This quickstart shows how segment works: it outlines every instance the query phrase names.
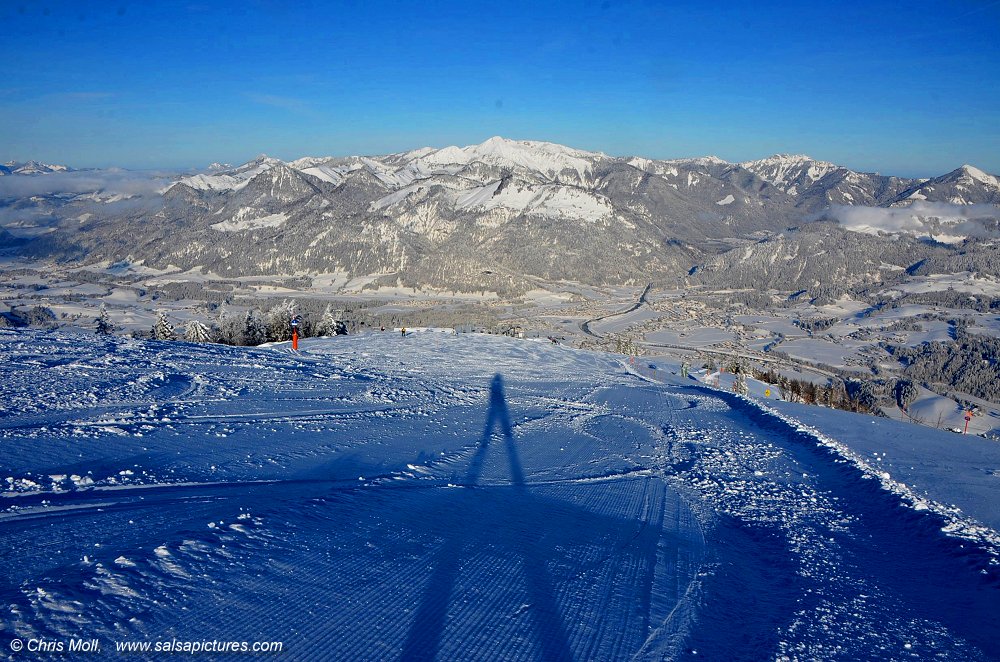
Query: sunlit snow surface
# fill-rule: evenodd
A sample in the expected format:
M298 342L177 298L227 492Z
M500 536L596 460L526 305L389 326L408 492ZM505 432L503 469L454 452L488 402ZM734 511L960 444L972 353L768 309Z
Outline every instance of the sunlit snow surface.
M388 333L304 341L297 356L284 345L258 350L0 330L0 588L5 609L0 636L5 656L12 638L99 637L106 655L115 640L221 639L282 641L288 659L941 659L968 660L1000 658L1000 577L993 553L997 533L936 499L934 486L976 471L1000 481L1000 455L992 446L965 452L954 467L944 445L931 470L922 444L923 469L894 477L890 463L871 459L874 432L890 438L894 464L905 464L906 445L898 441L918 429L833 411L811 416L808 428L782 412L639 365L658 382L635 376L616 358L541 343L478 335ZM982 480L966 489L998 506L997 488ZM904 482L911 477L921 482L918 496Z

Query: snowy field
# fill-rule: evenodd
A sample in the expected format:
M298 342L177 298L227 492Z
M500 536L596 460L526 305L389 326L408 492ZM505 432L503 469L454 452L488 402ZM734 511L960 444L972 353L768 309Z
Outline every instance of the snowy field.
M656 331L646 335L645 340L652 344L669 344L693 347L709 347L735 341L734 334L723 329L707 327L692 327L683 332L677 332L665 330Z
M287 345L250 349L52 333L0 331L0 591L6 607L0 629L4 655L14 641L97 639L107 658L121 642L233 640L279 642L287 659L915 659L984 660L1000 658L1000 536L1000 444L847 413L762 404L646 368L649 378L631 374L616 357L499 336L385 333L304 341L297 355Z

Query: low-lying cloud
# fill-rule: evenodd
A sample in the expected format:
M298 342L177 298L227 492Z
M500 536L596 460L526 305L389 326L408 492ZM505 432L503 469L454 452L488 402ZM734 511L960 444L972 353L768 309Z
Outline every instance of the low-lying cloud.
M0 177L0 200L23 198L32 196L62 194L81 194L99 192L129 196L140 196L154 194L168 185L175 177L175 173L160 171L131 171L116 169L52 173L41 175L11 175Z
M955 243L967 238L1000 238L1000 207L988 204L961 205L940 202L916 202L909 206L888 208L859 206L833 205L815 218L836 221L847 230L872 234L904 234L929 237L944 242Z
M163 203L163 198L158 194L177 178L177 173L164 171L133 171L111 169L53 173L38 175L9 175L0 177L0 226L20 237L34 236L67 221L78 222L85 219L113 218L120 215L156 211ZM30 202L35 195L44 199Z

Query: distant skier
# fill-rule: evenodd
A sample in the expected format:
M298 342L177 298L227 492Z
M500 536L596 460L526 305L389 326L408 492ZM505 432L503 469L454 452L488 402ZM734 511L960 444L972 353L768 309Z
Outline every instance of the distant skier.
M405 337L406 333L406 329L407 328L403 327L401 329L401 337Z

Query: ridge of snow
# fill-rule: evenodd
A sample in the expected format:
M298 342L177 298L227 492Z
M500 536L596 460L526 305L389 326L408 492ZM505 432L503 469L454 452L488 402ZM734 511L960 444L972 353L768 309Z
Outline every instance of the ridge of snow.
M344 173L340 169L325 165L317 165L312 167L300 168L300 172L313 176L321 180L334 184L340 184L344 179Z
M64 165L58 164L48 164L35 160L31 160L24 162L17 162L12 160L5 163L4 166L10 170L12 174L27 175L39 175L70 171L71 169Z
M791 195L797 195L799 191L795 183L804 177L810 185L832 172L841 169L841 166L828 162L815 160L804 154L776 154L763 159L743 162L738 165L767 181Z
M327 164L333 157L304 157L287 163L278 159L263 155L238 167L211 173L201 173L180 179L169 186L165 190L178 183L182 183L197 190L230 191L237 191L242 189L254 178L264 172L280 167L307 174L327 182L335 184L341 183L347 170ZM383 169L379 163L378 168Z
M973 179L989 186L1000 188L1000 180L996 177L985 172L971 165L966 164L961 167L962 171Z
M307 156L286 162L287 165L295 169L302 170L309 168L325 165L334 160L334 157L311 157Z
M443 147L416 160L428 165L468 164L478 161L493 165L518 167L550 175L556 175L565 170L574 170L582 178L591 170L593 160L606 157L602 153L582 151L552 143L536 141L517 141L495 136L477 145L472 145L461 148L455 146Z
M827 448L848 462L868 478L877 480L883 489L899 497L901 503L915 511L929 511L938 515L947 523L942 532L950 536L967 540L980 546L988 552L995 560L1000 559L1000 533L968 517L964 516L959 508L943 504L915 493L909 486L893 478L890 473L874 466L847 445L824 434L815 428L805 424L770 407L747 397L735 396L751 407L782 422L797 433L812 439L817 445Z
M731 163L713 155L674 159L667 159L655 161L660 163L674 165L731 165Z
M219 191L236 189L245 184L247 180L230 175L222 174L213 175L203 174L199 174L183 178L173 184L184 184L196 190L214 190Z
M729 162L714 155L707 155L705 156L695 157L684 159L675 160L675 162L683 161L697 163L720 164L729 164Z
M235 168L210 174L201 173L180 179L163 190L167 190L175 184L181 183L198 190L213 190L217 191L240 190L252 179L260 173L270 169L279 164L286 165L282 161L262 154L255 159Z

